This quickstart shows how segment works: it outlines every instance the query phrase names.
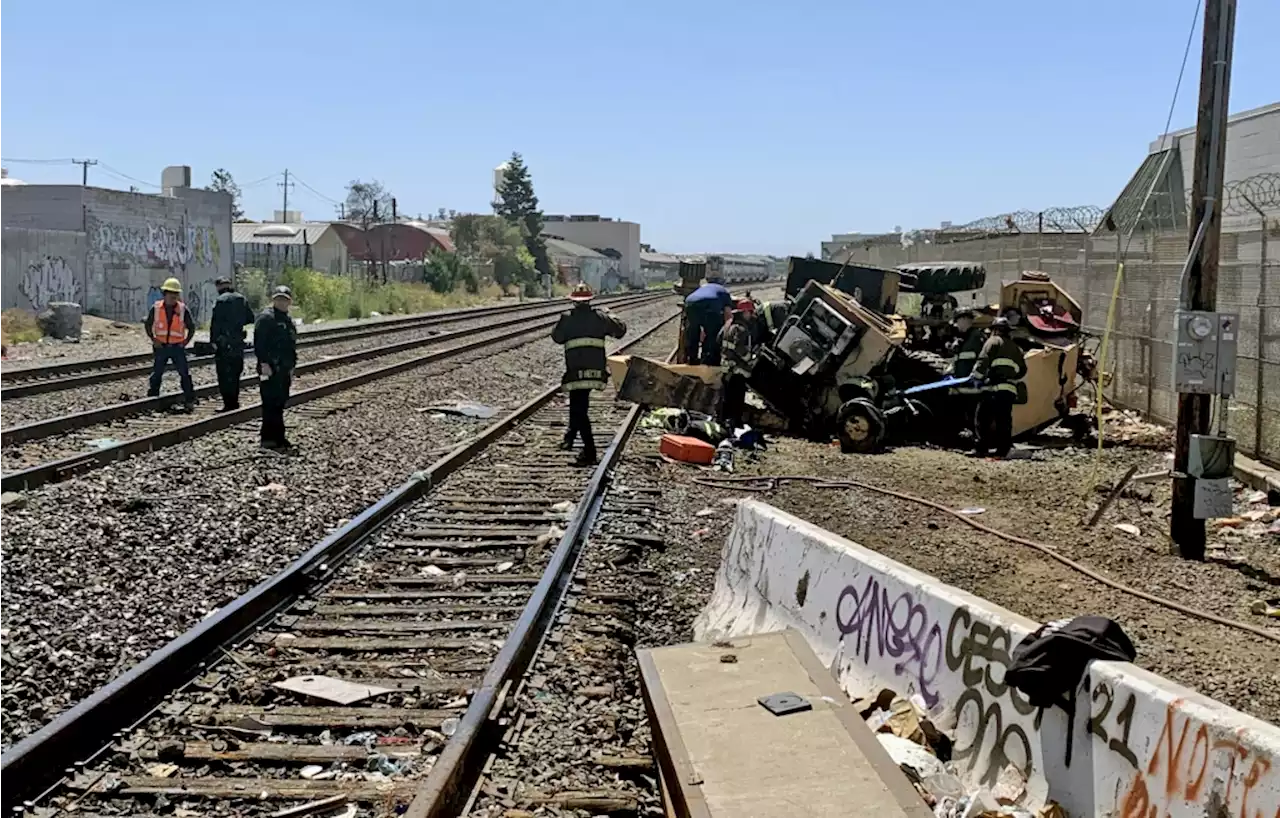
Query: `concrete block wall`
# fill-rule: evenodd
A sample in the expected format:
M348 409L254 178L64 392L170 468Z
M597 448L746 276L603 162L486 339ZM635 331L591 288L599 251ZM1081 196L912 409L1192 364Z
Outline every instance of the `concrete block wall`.
M888 687L916 699L955 741L953 755L969 785L993 784L1002 769L1011 764L1027 776L1030 807L1052 798L1074 818L1203 818L1224 815L1258 818L1280 817L1280 729L1126 663L1094 662L1082 682L1073 719L1061 707L1040 711L1003 680L1014 646L1038 624L758 501L743 500L725 547L713 597L695 623L695 637L702 641L795 627L854 699Z
M82 303L85 291L85 264L86 244L84 232L62 230L41 230L18 227L4 227L2 247L3 261L2 292L0 298L3 308L19 308L37 311L43 309L52 301L71 301Z
M207 321L216 295L213 282L220 274L230 276L232 268L230 198L227 194L186 188L173 188L168 196L59 185L29 185L4 188L2 209L4 226L80 232L84 236L82 305L91 313L116 320L141 321L150 303L158 297L158 287L167 277L176 277L183 283L185 300L199 321ZM12 275L6 252L5 277Z

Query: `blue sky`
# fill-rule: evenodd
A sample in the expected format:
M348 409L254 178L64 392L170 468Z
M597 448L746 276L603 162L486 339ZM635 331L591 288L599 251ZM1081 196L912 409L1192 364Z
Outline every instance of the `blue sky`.
M271 176L287 166L299 179L289 203L310 218L331 217L349 179L379 179L397 196L402 212L487 209L493 167L514 149L525 155L545 211L604 214L641 222L642 240L669 251L804 253L832 232L930 226L1013 210L1111 202L1163 127L1195 3L1184 0L1079 0L1073 3L931 0L766 3L707 0L624 2L246 2L190 3L9 0L0 31L0 111L4 158L98 158L90 183L127 188L121 173L155 184L165 164L190 163L202 185L215 167L226 167L245 188L244 205L251 218L267 217L282 193ZM1280 73L1267 52L1280 25L1280 3L1245 0L1238 15L1230 108L1241 111L1280 99ZM77 166L7 163L12 175L31 182L77 182ZM1197 32L1173 127L1193 125L1200 40Z

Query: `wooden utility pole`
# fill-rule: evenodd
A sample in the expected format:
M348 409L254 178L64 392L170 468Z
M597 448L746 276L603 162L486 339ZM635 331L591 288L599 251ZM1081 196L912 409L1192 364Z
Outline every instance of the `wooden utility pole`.
M289 181L289 170L286 168L283 172L283 183L278 183L283 189L283 200L282 221L289 222L288 207L288 196L289 188L293 185Z
M1236 0L1208 0L1205 4L1201 75L1195 142L1189 245L1190 261L1185 289L1179 293L1179 306L1183 309L1212 311L1216 306L1223 186L1230 74L1236 5ZM1201 560L1205 557L1205 521L1194 517L1195 480L1187 476L1192 435L1203 435L1209 433L1213 395L1179 393L1171 516L1171 536L1182 558ZM1197 237L1203 229L1203 235L1197 245Z
M72 163L82 165L82 186L87 187L87 175L89 166L98 164L98 160L94 159L79 160L71 159Z

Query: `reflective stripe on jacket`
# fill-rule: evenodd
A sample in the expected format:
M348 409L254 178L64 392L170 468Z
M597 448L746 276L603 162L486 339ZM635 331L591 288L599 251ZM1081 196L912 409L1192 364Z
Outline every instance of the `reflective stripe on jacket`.
M953 368L953 377L967 377L971 374L980 351L984 345L983 331L976 329L971 329L959 348Z
M626 324L613 316L586 305L580 305L562 315L552 332L552 340L564 347L566 370L562 380L562 388L566 390L601 389L608 380L605 338L610 337L622 337L626 332Z
M1016 383L1026 374L1026 366L1022 350L1012 339L1003 339L996 335L992 335L983 346L973 369L973 374L986 381L986 388L990 391L1010 391L1016 394Z
M155 302L154 309L154 321L152 327L152 335L157 342L167 345L185 345L186 340L185 303L179 300L174 307L171 320L162 300Z

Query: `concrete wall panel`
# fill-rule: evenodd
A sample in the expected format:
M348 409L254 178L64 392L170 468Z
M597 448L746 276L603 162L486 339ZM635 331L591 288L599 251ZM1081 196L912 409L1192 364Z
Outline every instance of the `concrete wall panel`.
M6 226L3 230L3 308L43 309L50 301L71 301L82 303L85 291L85 258L86 244L84 234L75 231L40 230Z
M1047 798L1059 802L1073 817L1192 818L1223 815L1269 818L1280 816L1280 729L1126 663L1094 662L1080 687L1073 719L1061 707L1040 711L1002 680L1015 645L1038 624L764 504L743 500L726 544L712 599L694 626L699 641L796 627L853 698L888 687L913 698L955 742L953 754L970 786L994 783L1001 770L1011 764L1027 776L1029 797L1037 804Z

